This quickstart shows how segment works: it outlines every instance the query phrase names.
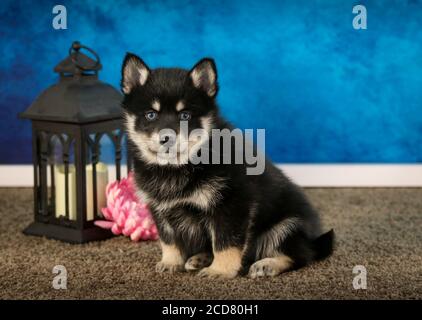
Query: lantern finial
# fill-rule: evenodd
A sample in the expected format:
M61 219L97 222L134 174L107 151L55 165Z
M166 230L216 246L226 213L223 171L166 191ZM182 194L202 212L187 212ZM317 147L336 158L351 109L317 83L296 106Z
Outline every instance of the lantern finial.
M96 71L101 69L100 58L96 52L90 48L81 44L79 41L74 41L69 49L69 56L74 65L79 69L83 71ZM91 59L87 56L79 52L82 48L88 51L95 57L95 61Z
M54 69L54 71L59 73L62 75L92 75L93 71L96 75L96 73L103 68L100 62L100 58L96 52L90 48L82 44L78 41L74 41L70 47L68 51L68 57L61 61ZM90 57L82 53L82 49L88 51L93 58Z
M72 44L72 48L76 51L78 51L81 47L81 43L78 41L74 41Z

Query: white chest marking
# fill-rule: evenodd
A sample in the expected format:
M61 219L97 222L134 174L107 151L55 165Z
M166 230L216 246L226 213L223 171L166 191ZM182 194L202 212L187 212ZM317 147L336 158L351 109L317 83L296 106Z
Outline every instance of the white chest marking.
M159 201L150 197L145 191L138 189L138 193L141 199L142 199L150 205L154 206L155 209L160 212L164 212L172 209L177 206L182 205L192 205L202 210L207 211L216 206L216 204L222 199L221 191L225 186L225 178L217 177L207 181L203 183L198 187L188 196L171 199L172 200Z

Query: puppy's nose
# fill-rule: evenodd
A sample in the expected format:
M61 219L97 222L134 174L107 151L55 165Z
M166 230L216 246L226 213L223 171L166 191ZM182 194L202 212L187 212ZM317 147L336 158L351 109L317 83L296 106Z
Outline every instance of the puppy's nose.
M166 136L161 137L160 142L160 144L164 145L166 143L170 140L170 137L166 135Z
M160 137L160 144L162 145L167 144L167 146L171 146L174 145L174 138L170 135L164 135Z

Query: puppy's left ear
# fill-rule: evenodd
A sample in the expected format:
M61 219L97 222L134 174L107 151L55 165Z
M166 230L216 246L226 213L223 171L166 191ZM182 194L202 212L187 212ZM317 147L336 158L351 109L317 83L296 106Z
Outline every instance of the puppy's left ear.
M218 91L217 74L216 66L214 60L210 58L204 58L197 63L191 70L189 74L193 84L196 88L202 90L210 97L215 97Z

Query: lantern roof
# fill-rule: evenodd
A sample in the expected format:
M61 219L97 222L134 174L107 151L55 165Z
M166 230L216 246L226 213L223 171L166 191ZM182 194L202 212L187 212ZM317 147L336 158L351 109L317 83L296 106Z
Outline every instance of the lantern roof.
M122 113L121 106L122 96L120 92L112 86L99 80L98 77L98 72L102 67L99 56L92 50L82 45L78 42L74 42L69 50L69 55L54 68L54 71L60 74L59 81L42 92L28 108L27 110L19 114L19 117L34 120L41 120L74 123L87 123L121 118ZM96 61L79 51L83 48L95 55Z

